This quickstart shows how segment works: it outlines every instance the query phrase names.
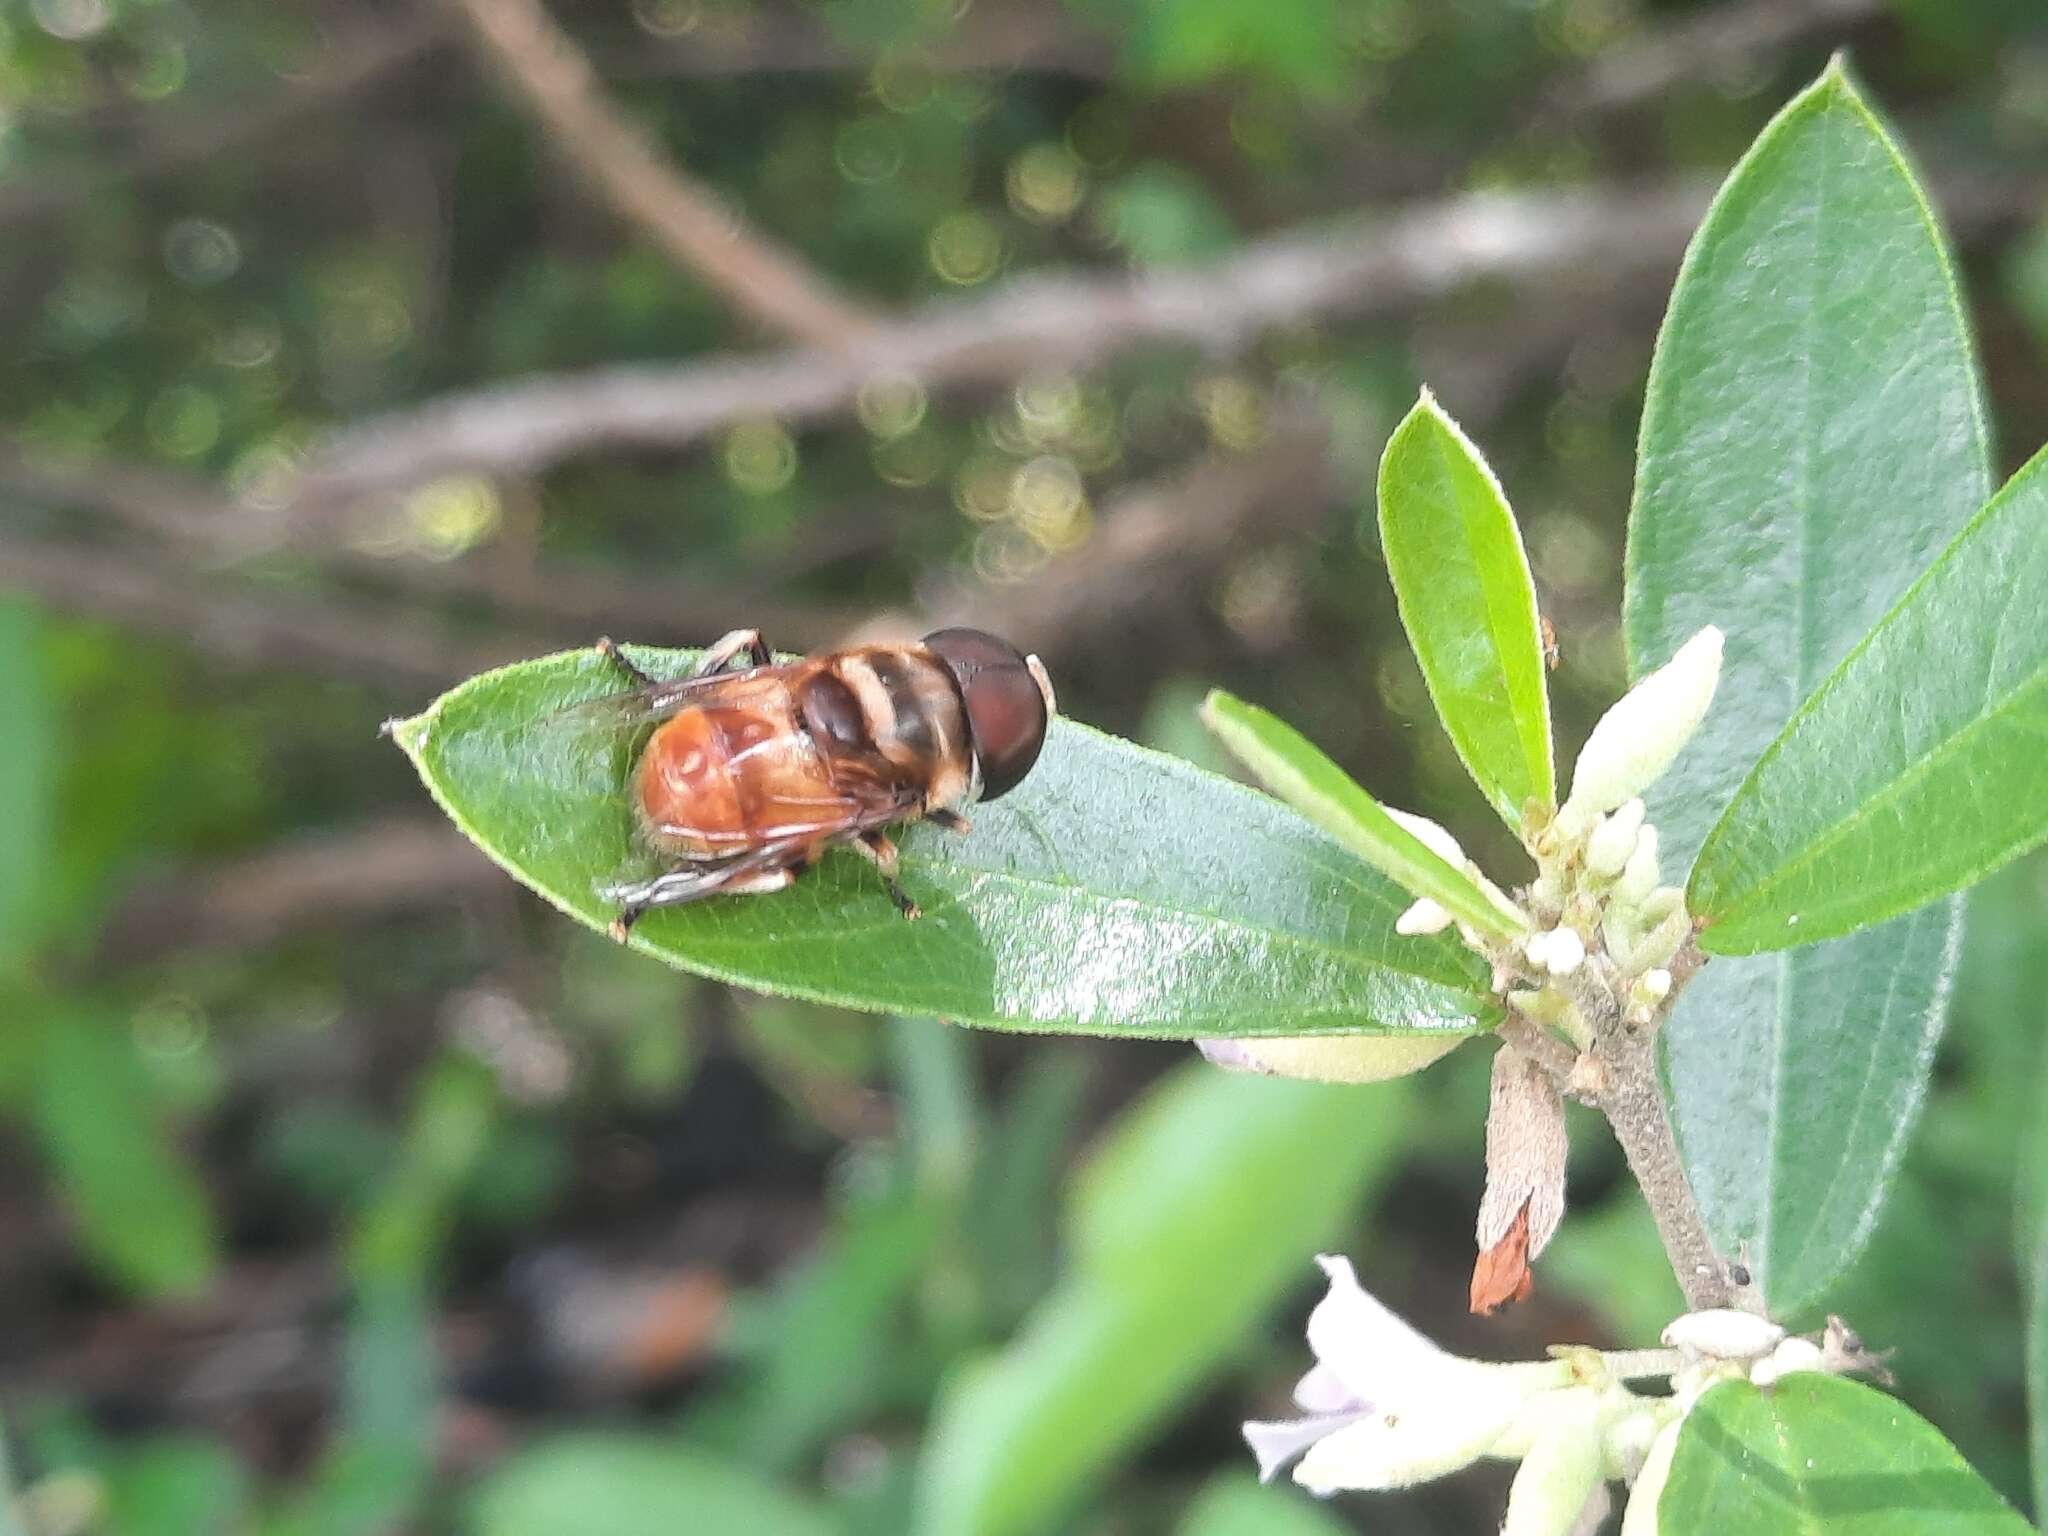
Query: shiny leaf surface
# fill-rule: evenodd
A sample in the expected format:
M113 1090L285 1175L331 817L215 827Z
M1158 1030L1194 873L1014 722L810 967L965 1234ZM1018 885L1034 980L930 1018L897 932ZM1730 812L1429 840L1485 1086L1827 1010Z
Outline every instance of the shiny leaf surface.
M1526 927L1511 909L1489 897L1464 869L1454 866L1394 819L1376 800L1300 733L1268 712L1220 691L1212 692L1203 706L1203 719L1234 756L1268 789L1416 897L1428 897L1476 929L1507 938Z
M2016 1536L2032 1529L1936 1429L1895 1398L1860 1383L1816 1373L1789 1376L1766 1393L1741 1380L1722 1383L1704 1395L1685 1420L1657 1513L1660 1536L1737 1532L1753 1536Z
M1633 676L1652 670L1708 622L1728 635L1720 688L1702 729L1646 798L1663 837L1667 877L1680 875L1752 766L1799 706L1980 507L1989 489L1988 451L1969 339L1944 244L1925 199L1889 136L1839 68L1832 68L1768 127L1722 189L1688 252L1657 347L1645 408L1629 537L1625 625ZM1683 997L1666 1031L1668 1073L1679 1137L1709 1225L1727 1252L1743 1244L1769 1299L1781 1312L1809 1303L1861 1250L1917 1109L1944 1015L1958 916L1948 904L1842 942L1774 958L1715 960Z
M1407 895L1270 797L1069 721L1056 721L1032 775L1001 801L975 808L968 837L921 825L904 835L901 882L925 913L914 923L899 917L867 864L839 850L781 894L718 899L649 914L633 931L633 946L689 970L760 989L846 1006L1005 1028L1167 1037L1466 1030L1489 1018L1482 965L1450 936L1416 940L1393 932ZM589 651L560 654L475 677L393 731L444 809L497 862L564 911L600 929L613 917L602 888L652 868L637 851L624 788L635 740L575 704L618 690L617 674ZM695 654L631 649L635 660L658 676L681 674Z
M1518 528L1500 485L1473 444L1426 391L1388 441L1378 473L1380 537L1402 620L1436 708L1465 766L1504 822L1519 829L1528 805L1554 809L1555 797L1549 705L1533 581Z
M1701 852L1688 895L1691 908L1711 920L1701 942L1710 952L1739 954L1806 943L1869 926L1959 889L2048 836L2048 552L2048 452L2023 468L1798 713L1738 792Z

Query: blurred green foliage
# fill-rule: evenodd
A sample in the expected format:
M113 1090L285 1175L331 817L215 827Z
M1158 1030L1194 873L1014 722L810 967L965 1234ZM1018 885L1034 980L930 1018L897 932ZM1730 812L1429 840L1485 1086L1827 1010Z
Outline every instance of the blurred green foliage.
M1006 600L1099 539L1123 492L1212 456L1256 455L1293 394L1314 389L1331 416L1336 490L1299 516L1272 509L1215 561L1095 615L1054 660L1067 711L1199 759L1191 706L1211 682L1263 700L1398 803L1447 822L1483 864L1506 865L1401 641L1361 486L1396 415L1426 373L1514 491L1540 593L1566 654L1553 685L1567 742L1620 686L1619 544L1649 340L1669 273L1527 297L1502 286L1368 323L1313 316L1233 358L1170 351L972 396L878 389L843 423L737 422L693 451L590 454L535 478L437 480L272 539L286 484L330 429L451 390L538 374L758 348L765 341L596 202L431 10L398 4L20 0L0 10L0 461L0 1101L7 1118L0 1370L0 1533L656 1530L900 1534L927 1508L1005 1507L1012 1529L1231 1536L1483 1529L1501 1505L1481 1481L1353 1506L1251 1485L1235 1423L1278 1406L1299 1369L1316 1243L1351 1251L1374 1288L1455 1349L1526 1356L1554 1337L1643 1343L1676 1306L1653 1236L1605 1138L1575 1125L1574 1207L1524 1315L1482 1327L1462 1318L1486 1064L1468 1047L1422 1079L1344 1094L1165 1071L1171 1046L999 1040L738 999L617 951L492 884L432 868L419 893L369 900L360 870L304 895L306 873L420 802L374 723L415 709L479 647L583 643L602 627L652 643L703 643L706 597L820 614L911 606L963 578ZM945 6L909 1L643 0L555 7L623 110L778 241L877 306L986 294L1043 269L1170 266L1300 222L1464 191L1720 175L1782 98L1844 40L1954 215L2006 461L2048 433L2047 20L2034 0L1907 0L1726 57L1695 37L1729 0L1291 0ZM2021 1133L2038 1122L2047 893L2037 858L1976 894L1953 1023L1899 1189L1835 1307L1894 1358L1904 1393L2010 1497L2028 1489L2021 1349ZM619 617L564 612L565 572L675 597ZM307 634L317 619L348 635L441 635L398 672ZM1610 68L1677 57L1670 81L1630 104L1596 105ZM81 476L68 494L15 474L15 452ZM196 484L209 527L197 548L168 518ZM78 557L97 585L28 554Z

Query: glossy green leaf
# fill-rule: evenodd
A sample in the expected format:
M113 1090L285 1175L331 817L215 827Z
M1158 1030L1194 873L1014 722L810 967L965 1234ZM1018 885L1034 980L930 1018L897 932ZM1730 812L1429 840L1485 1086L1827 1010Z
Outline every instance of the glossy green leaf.
M1491 898L1465 870L1451 864L1388 814L1374 798L1300 733L1268 712L1219 690L1211 693L1203 705L1203 720L1241 764L1266 788L1415 896L1434 900L1461 921L1482 932L1509 938L1527 926L1505 902Z
M921 1536L1002 1536L1045 1529L1236 1351L1254 1322L1309 1274L1307 1258L1321 1247L1339 1245L1363 1192L1399 1148L1410 1102L1401 1088L1361 1090L1289 1080L1245 1077L1191 1065L1150 1093L1095 1156L1075 1188L1068 1211L1069 1269L1003 1352L960 1373L941 1396L923 1458Z
M895 913L871 868L850 853L834 852L789 891L652 912L634 929L633 946L669 962L726 981L828 1003L1005 1028L1167 1037L1466 1030L1490 1018L1484 967L1450 935L1416 941L1393 932L1407 896L1270 797L1071 722L1056 721L1032 775L1002 800L976 808L968 837L921 825L903 836L902 883L925 911L914 923ZM394 731L443 808L492 858L566 912L600 928L613 916L601 889L641 871L623 787L634 740L567 706L618 690L615 673L588 651L561 654L473 678ZM633 650L636 660L661 676L683 673L694 653Z
M1252 1473L1223 1473L1210 1481L1190 1505L1175 1531L1175 1536L1346 1536L1352 1529L1293 1485L1263 1486Z
M109 1021L82 1014L65 1014L42 1022L33 1084L32 1117L37 1136L88 1251L111 1274L137 1290L190 1296L205 1288L217 1265L218 1247L207 1194L196 1175L163 1137L149 1084L129 1039Z
M1796 715L1742 786L1702 849L1688 892L1690 908L1710 921L1700 941L1712 953L1740 954L1810 942L1865 928L1962 888L2048 836L2048 782L2041 765L2048 742L2048 451L2024 467Z
M1659 1536L1710 1536L1740 1531L1745 1536L2017 1536L2032 1529L1938 1431L1897 1399L1859 1383L1814 1372L1789 1376L1767 1392L1737 1380L1710 1388L1685 1419L1658 1511Z
M1481 454L1426 390L1386 445L1379 469L1378 502L1382 546L1403 622L1436 709L1462 761L1495 810L1510 827L1521 828L1527 808L1555 809L1550 713L1538 612L1527 556L1506 497Z
M750 1473L669 1437L592 1434L551 1440L521 1452L495 1468L473 1497L466 1528L475 1536L676 1536L680 1532L729 1532L755 1536L838 1536L839 1526L825 1511Z
M1658 666L1705 623L1728 636L1719 691L1701 731L1646 797L1661 834L1667 878L1678 878L1752 766L1799 706L1983 504L1991 471L1971 349L1946 250L1927 203L1888 135L1838 67L1832 68L1769 126L1717 196L1685 260L1658 345L1645 404L1629 540L1625 620L1633 676ZM1711 1230L1727 1252L1743 1245L1774 1309L1808 1304L1863 1247L1917 1109L1945 1011L1959 918L1947 904L1844 941L1775 957L1714 960L1684 994L1666 1030L1667 1066L1678 1136Z

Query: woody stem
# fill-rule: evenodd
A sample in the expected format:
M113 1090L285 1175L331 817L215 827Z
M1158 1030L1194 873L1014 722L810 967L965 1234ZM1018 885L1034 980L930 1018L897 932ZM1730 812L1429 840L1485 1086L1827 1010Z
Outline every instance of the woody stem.
M1675 1274L1691 1309L1728 1306L1738 1298L1728 1262L1718 1253L1707 1230L1678 1149L1661 1086L1656 1057L1657 1029L1683 984L1698 968L1698 955L1691 944L1671 968L1677 981L1652 1024L1642 1028L1628 1023L1609 983L1589 964L1574 979L1573 995L1593 1032L1591 1100L1607 1118L1643 1192Z

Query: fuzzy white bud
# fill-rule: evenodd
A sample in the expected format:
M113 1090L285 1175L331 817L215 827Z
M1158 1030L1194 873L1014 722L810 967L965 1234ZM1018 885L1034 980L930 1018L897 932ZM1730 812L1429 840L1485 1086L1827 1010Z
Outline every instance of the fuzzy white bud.
M1794 1336L1783 1339L1768 1356L1757 1361L1751 1368L1750 1377L1753 1384L1759 1387L1769 1387L1785 1376L1800 1371L1813 1371L1826 1369L1822 1347L1807 1338Z
M1658 886L1660 878L1658 829L1651 825L1643 827L1621 871L1615 893L1616 899L1637 904L1647 899Z
M1654 969L1647 972L1638 979L1637 988L1648 1001L1659 1002L1669 995L1673 984L1673 977L1668 970Z
M1377 1036L1344 1035L1202 1039L1196 1042L1203 1056L1213 1064L1230 1070L1326 1082L1356 1084L1385 1081L1424 1069L1468 1039L1466 1034L1446 1031L1426 1034Z
M1433 852L1457 869L1464 870L1466 863L1465 854L1454 836L1445 828L1430 819L1387 806L1387 815Z
M1575 930L1566 926L1559 926L1547 935L1540 964L1553 976L1569 975L1577 970L1587 957L1583 940Z
M1620 1536L1659 1536L1658 1506L1669 1476L1683 1421L1682 1417L1672 1419L1657 1435L1632 1486L1623 1519Z
M1596 876L1611 877L1619 875L1630 862L1644 828L1645 807L1641 798L1633 798L1600 820L1587 841L1585 859L1587 869Z
M1784 1329L1766 1318L1734 1308L1710 1308L1682 1315L1664 1329L1661 1342L1693 1357L1720 1360L1756 1360L1770 1353L1786 1335Z
M1420 898L1402 912L1396 921L1396 932L1403 936L1424 936L1439 933L1451 924L1453 915L1431 898Z
M1614 704L1595 726L1577 760L1570 795L1558 818L1566 832L1589 827L1595 816L1623 805L1662 775L1697 728L1713 698L1722 660L1723 635L1710 625L1689 639L1665 665L1646 677Z

